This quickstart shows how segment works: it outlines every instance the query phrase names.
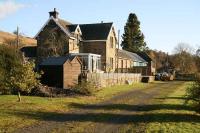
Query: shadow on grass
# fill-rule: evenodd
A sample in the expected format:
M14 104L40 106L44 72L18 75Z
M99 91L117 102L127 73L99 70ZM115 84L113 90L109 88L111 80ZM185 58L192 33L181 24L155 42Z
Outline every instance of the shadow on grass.
M16 111L14 112L7 112L13 115L14 115L26 117L28 119L33 119L46 121L63 122L98 122L102 123L121 124L126 124L132 122L136 123L139 122L195 122L200 123L200 116L196 115L188 114L182 114L162 113L156 113L136 114L123 114L103 113L60 113L40 112L28 112Z
M136 123L139 122L196 122L200 123L200 115L181 113L179 114L178 112L174 113L161 113L145 112L147 113L141 112L144 111L150 111L163 109L178 110L188 110L190 111L194 109L192 108L187 106L181 105L163 104L151 105L140 105L142 106L136 105L119 104L97 105L93 105L75 104L70 105L76 108L79 108L75 111L77 112L65 113L49 112L35 111L26 111L14 110L4 111L6 115L7 114L12 116L13 115L21 117L28 119L33 119L45 121L62 122L94 122L106 123L119 124L126 124L132 122ZM117 110L138 111L142 111L138 114L139 113L132 114L127 114L122 112L118 114L114 113L98 113L94 110L98 110L99 109L108 110L119 109ZM84 111L84 109L92 109L93 111ZM80 110L80 112L77 111Z
M80 109L95 110L118 110L135 111L147 111L160 110L164 109L169 110L182 110L195 111L195 108L191 107L192 106L182 105L166 104L161 104L145 105L138 105L122 104L102 104L98 105L92 104L82 104L72 103L70 106L74 108Z
M179 100L191 100L189 98L185 97L162 97L160 98L156 98L154 99L159 99L163 100L167 99L171 99L174 100L172 99Z

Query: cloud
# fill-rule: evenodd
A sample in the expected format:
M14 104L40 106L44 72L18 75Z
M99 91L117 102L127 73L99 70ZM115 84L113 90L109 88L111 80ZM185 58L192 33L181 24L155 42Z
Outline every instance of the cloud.
M25 5L17 3L16 3L13 1L12 1L8 0L10 1L0 2L0 19L2 19L8 16L9 15L13 14L14 13L20 9L24 7L25 7Z

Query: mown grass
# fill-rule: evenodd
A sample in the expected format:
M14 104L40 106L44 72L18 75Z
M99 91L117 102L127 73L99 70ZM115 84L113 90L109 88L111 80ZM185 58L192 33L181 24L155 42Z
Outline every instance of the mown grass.
M196 113L194 108L189 104L189 105L185 103L185 98L186 88L191 84L188 82L183 86L181 86L178 88L171 94L165 97L157 98L160 99L158 103L165 106L163 109L152 111L150 113L158 114L158 115L160 117L154 117L154 119L158 122L150 122L145 129L146 133L199 133L200 131L200 123L194 119L196 115L197 119L200 115ZM163 116L159 115L160 114L168 114L168 115L161 117ZM183 115L183 117L177 117L175 116L180 116L178 115ZM169 121L166 122L166 119L169 119ZM194 116L194 117L186 117L188 116ZM170 119L172 119L171 123L170 121ZM173 108L171 108L172 106L173 104Z
M12 132L17 129L20 128L31 125L37 122L42 120L41 117L44 119L46 117L57 117L55 116L51 116L59 113L63 113L73 109L73 107L69 105L72 103L85 104L97 103L108 99L120 93L122 93L128 91L132 89L140 89L147 88L150 86L156 85L154 84L150 84L136 83L133 85L123 85L105 88L97 92L92 96L73 96L69 97L53 98L38 97L26 96L22 96L22 102L17 102L17 96L11 95L1 95L0 98L0 132ZM29 117L31 116L35 115L34 116L36 117ZM55 112L57 113L52 113Z

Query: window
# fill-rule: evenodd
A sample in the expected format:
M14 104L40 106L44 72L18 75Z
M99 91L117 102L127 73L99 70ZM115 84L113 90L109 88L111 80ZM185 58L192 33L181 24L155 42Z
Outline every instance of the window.
M73 39L73 51L75 48L75 41Z
M110 45L112 49L114 45L114 40L112 36L110 38Z
M113 65L114 67L113 62L114 64L113 58L110 58L110 66L113 70Z
M96 49L94 49L94 53L97 54L98 54L98 50Z
M121 63L121 71L123 74L123 66L124 68L123 63L124 63L122 58Z

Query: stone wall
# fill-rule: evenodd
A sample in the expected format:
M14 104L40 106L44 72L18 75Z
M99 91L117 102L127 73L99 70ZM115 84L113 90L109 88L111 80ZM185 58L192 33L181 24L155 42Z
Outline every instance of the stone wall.
M69 53L69 37L66 36L66 35L56 23L52 20L43 28L43 31L41 31L37 38L37 57L39 60L43 58L54 56L63 56L67 53Z
M125 73L88 73L87 76L87 80L92 82L96 84L95 85L99 88L102 87L106 87L110 86L119 85L128 84L137 83L141 81L141 74Z

